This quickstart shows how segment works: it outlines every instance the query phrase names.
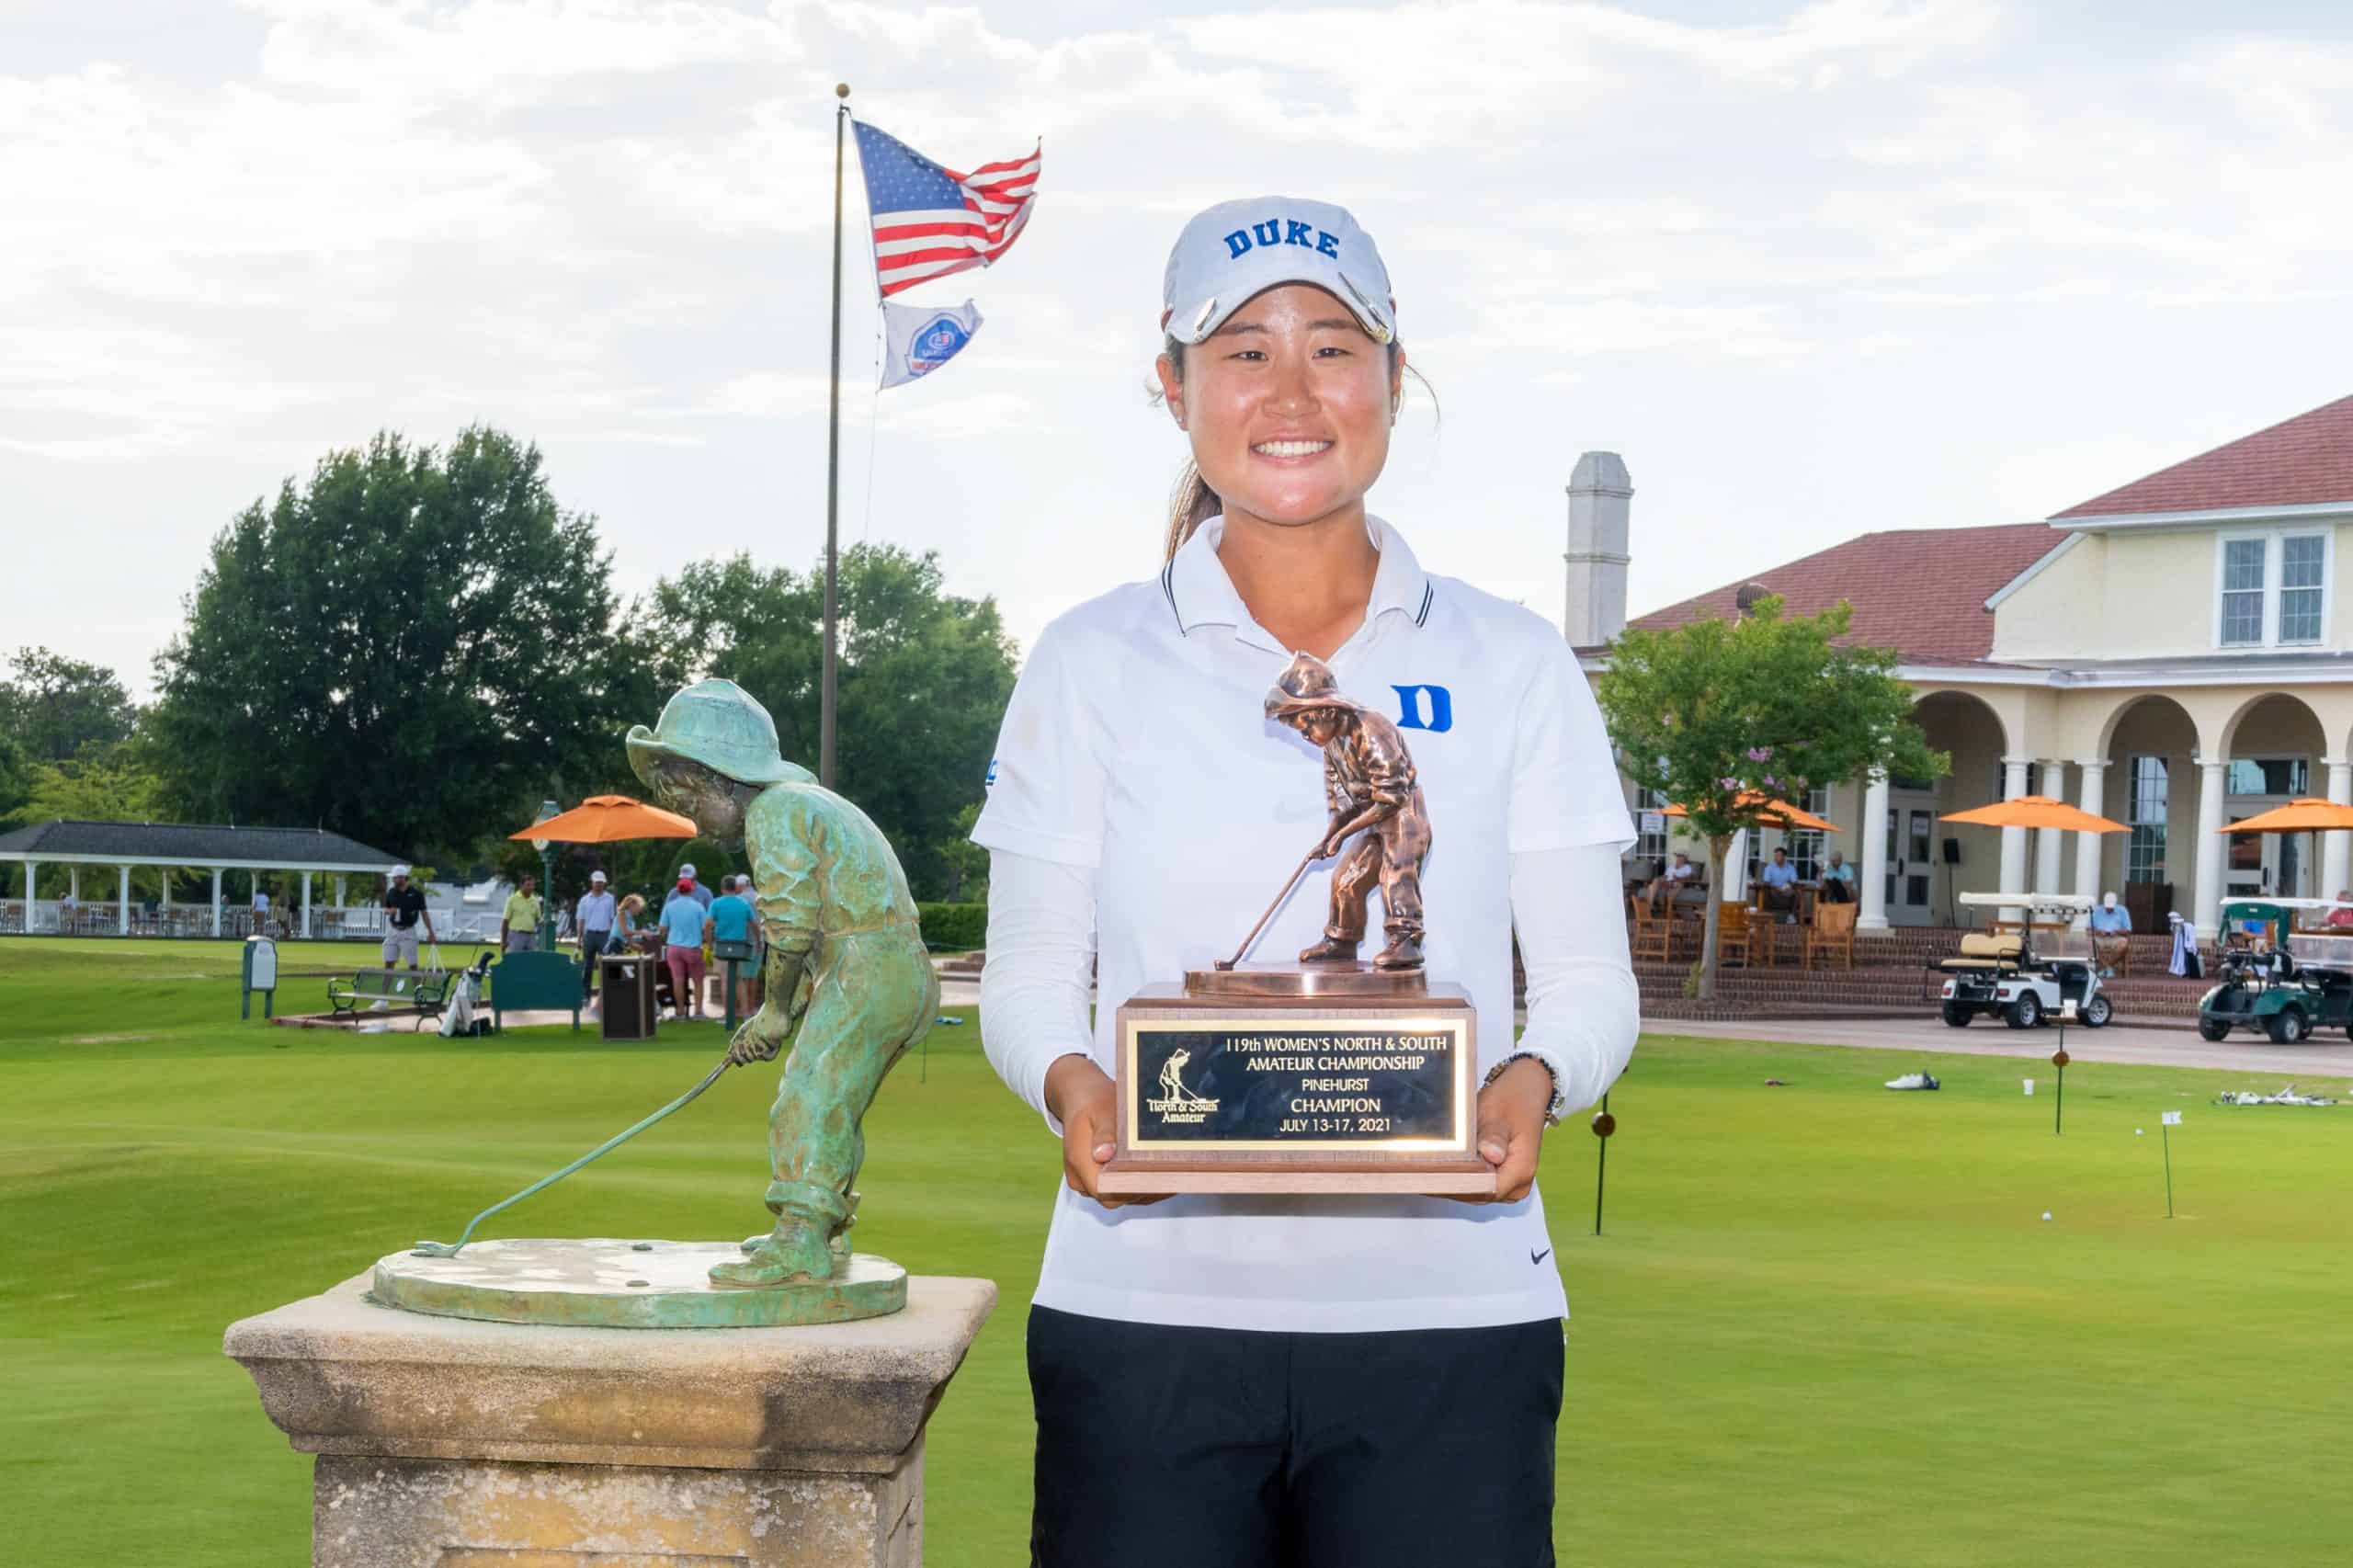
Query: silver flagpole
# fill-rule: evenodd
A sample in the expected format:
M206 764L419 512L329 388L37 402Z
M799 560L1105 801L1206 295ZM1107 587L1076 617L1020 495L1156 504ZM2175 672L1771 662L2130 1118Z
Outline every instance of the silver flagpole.
M828 483L819 756L819 780L828 790L835 782L837 688L838 572L839 381L841 357L841 298L844 142L848 111L845 102L837 106L835 219L832 277L831 364L829 385ZM836 98L846 101L851 91L847 84L838 84Z

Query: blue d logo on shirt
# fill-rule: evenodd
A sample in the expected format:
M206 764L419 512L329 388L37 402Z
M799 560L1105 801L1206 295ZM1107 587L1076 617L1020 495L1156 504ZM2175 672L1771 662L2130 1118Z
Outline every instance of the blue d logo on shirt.
M1432 685L1396 685L1392 687L1398 694L1401 704L1400 728L1441 733L1451 730L1451 695L1447 687Z

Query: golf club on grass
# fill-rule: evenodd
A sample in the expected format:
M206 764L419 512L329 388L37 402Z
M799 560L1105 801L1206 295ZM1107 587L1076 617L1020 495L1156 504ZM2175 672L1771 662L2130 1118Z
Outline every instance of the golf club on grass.
M486 1219L536 1193L580 1169L688 1105L712 1085L733 1062L724 1056L698 1084L679 1097L576 1160L475 1215L455 1244L421 1239L412 1250L413 1256L452 1258L470 1242L476 1228Z

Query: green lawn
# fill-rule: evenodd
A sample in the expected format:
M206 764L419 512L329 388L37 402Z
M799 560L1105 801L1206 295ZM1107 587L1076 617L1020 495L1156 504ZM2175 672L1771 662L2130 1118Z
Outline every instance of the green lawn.
M2021 1098L2022 1062L1649 1037L1615 1095L1607 1238L1592 1237L1595 1141L1577 1125L1555 1134L1544 1175L1574 1308L1558 1518L1564 1562L1608 1564L2269 1564L2343 1561L2353 1225L2353 1110L2212 1109L2212 1093L2253 1077L2080 1065L2069 1074L2067 1136L2052 1138L2049 1097ZM611 1045L558 1028L465 1043L399 1033L356 1038L237 1023L234 944L6 939L0 953L0 1480L11 1561L238 1567L305 1562L310 1461L289 1451L219 1341L227 1322L324 1288L419 1236L449 1236L473 1210L572 1157L690 1085L722 1047L718 1029L673 1025L656 1045ZM909 1062L870 1118L859 1244L926 1272L991 1276L1003 1299L931 1428L928 1562L995 1568L1025 1560L1029 1426L1020 1335L1058 1160L1037 1120L995 1082L972 1024L933 1031L926 1077ZM514 1233L733 1237L759 1227L768 1071L732 1074L689 1111L501 1221ZM2188 1110L2172 1141L2178 1220L2165 1221L2156 1113ZM1941 1094L1888 1094L1881 1081L1924 1063L1945 1079ZM289 948L290 968L357 961L360 949ZM281 994L281 1011L323 1005L314 980Z

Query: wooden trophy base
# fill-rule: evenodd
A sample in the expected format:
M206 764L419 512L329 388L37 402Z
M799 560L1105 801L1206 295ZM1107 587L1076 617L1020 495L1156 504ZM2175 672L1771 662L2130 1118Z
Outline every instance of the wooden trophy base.
M1398 1193L1483 1197L1495 1191L1495 1171L1475 1151L1476 1014L1460 988L1359 964L1247 966L1189 973L1185 983L1150 986L1117 1010L1117 1152L1099 1175L1098 1190L1108 1195Z

